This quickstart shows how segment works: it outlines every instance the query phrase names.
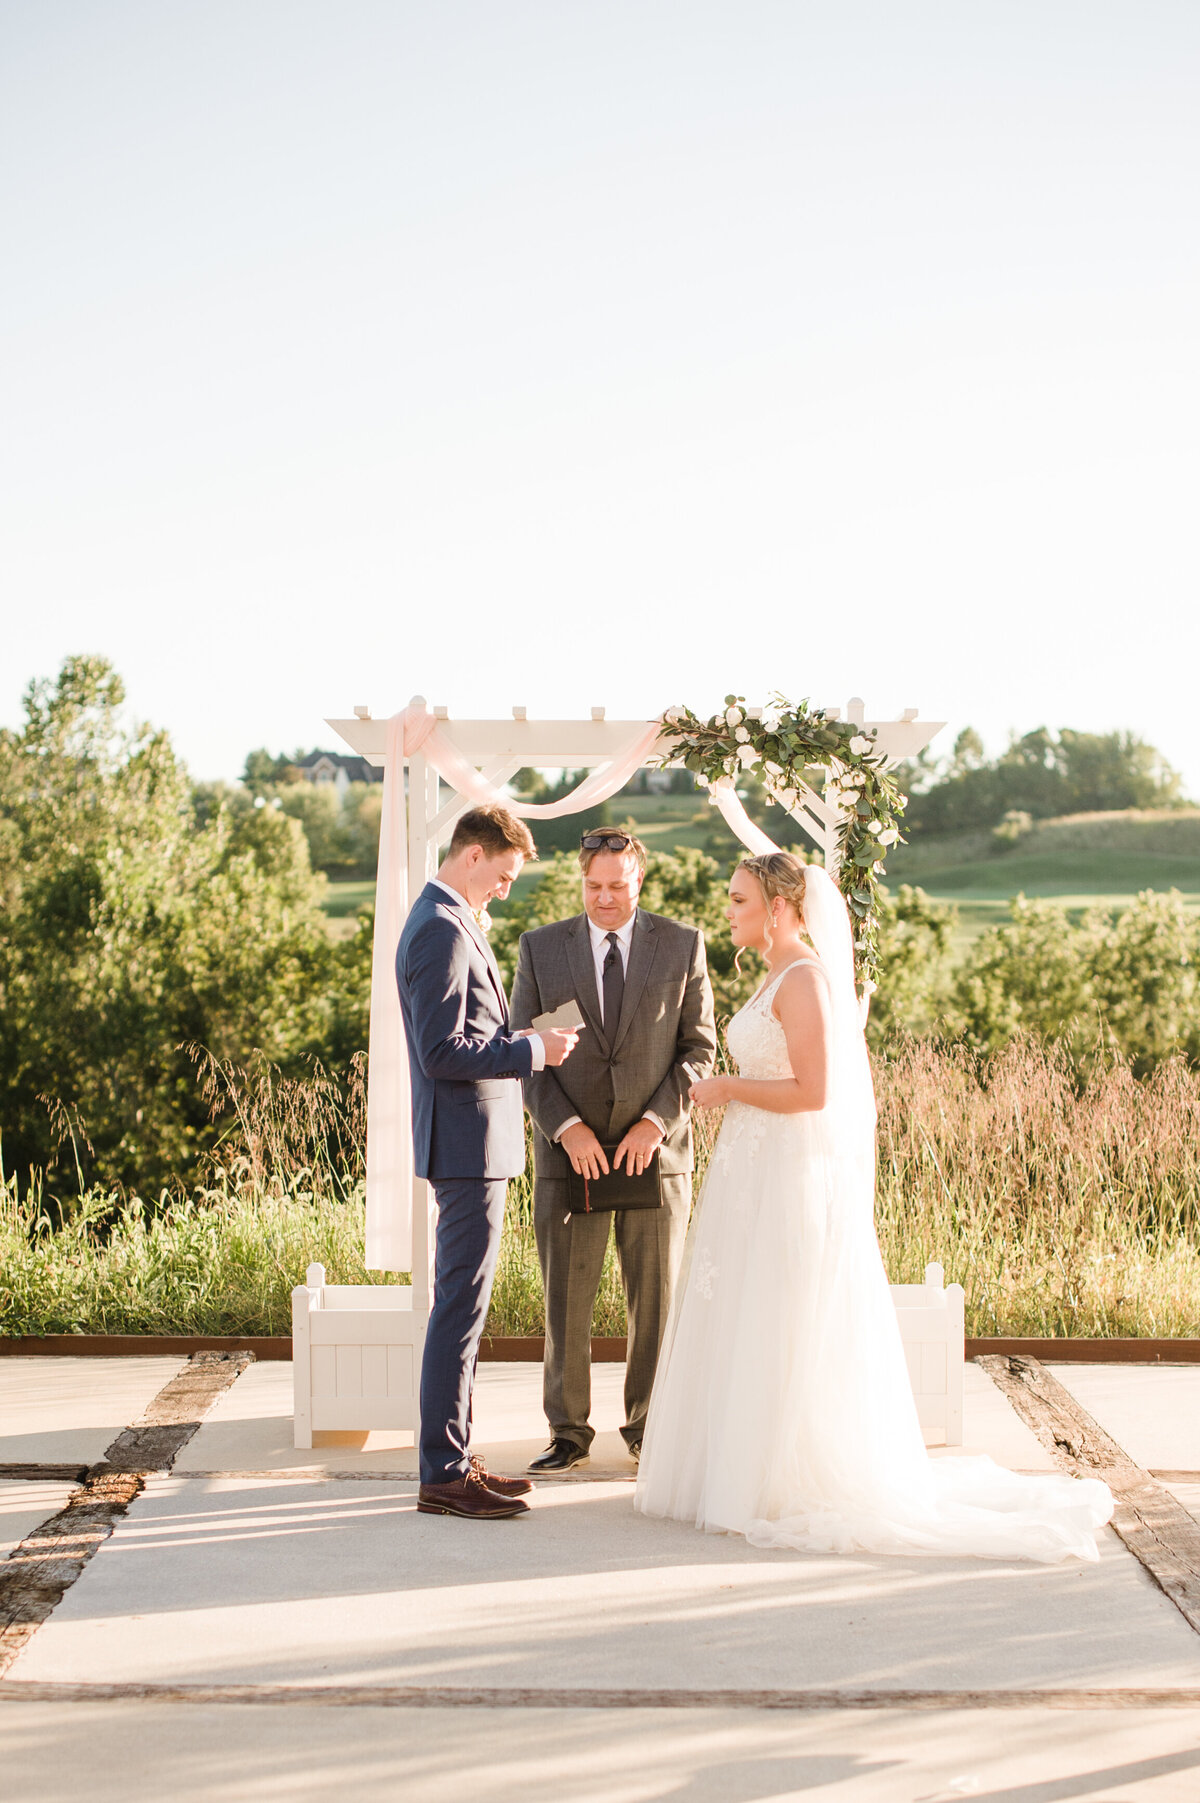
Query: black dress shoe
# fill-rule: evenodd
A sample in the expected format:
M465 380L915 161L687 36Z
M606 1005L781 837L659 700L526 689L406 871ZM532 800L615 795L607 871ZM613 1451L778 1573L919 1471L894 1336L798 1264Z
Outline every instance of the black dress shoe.
M549 1473L565 1471L579 1464L588 1462L590 1456L588 1450L565 1438L555 1437L546 1451L532 1460L527 1470L534 1473Z
M630 1457L635 1464L639 1463L643 1443L639 1440L628 1444L627 1449Z

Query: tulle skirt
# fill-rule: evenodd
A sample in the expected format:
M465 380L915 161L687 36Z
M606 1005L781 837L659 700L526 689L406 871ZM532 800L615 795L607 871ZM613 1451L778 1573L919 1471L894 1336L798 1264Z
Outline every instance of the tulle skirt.
M896 1318L873 1227L874 1152L848 1156L834 1149L819 1115L774 1116L736 1103L729 1107L689 1235L650 1407L635 1494L636 1509L713 1531L737 1532L756 1546L817 1551L963 1555L1048 1562L1098 1558L1096 1534L1112 1513L1112 1494L1100 1481L1014 1474L985 1457L929 1457L920 1430Z

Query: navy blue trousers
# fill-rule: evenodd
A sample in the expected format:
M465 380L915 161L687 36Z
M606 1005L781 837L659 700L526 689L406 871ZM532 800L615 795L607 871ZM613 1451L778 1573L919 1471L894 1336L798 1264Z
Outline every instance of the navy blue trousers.
M450 1483L468 1472L472 1388L478 1352L486 1320L500 1244L507 1180L458 1179L431 1181L438 1207L433 1302L426 1335L421 1372L419 1465L421 1483Z

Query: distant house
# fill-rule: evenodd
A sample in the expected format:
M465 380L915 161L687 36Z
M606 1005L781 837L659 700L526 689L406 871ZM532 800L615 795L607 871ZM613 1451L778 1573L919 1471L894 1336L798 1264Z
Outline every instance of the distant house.
M334 785L340 800L351 783L362 782L382 782L384 770L372 766L363 756L316 750L293 766L304 780L317 785Z

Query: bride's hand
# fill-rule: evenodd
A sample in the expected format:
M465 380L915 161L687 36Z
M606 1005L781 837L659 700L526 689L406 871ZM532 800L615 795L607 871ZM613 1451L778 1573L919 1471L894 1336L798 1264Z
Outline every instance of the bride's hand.
M724 1076L715 1076L699 1080L690 1087L689 1095L694 1105L703 1108L716 1108L724 1105L732 1099L732 1080Z

